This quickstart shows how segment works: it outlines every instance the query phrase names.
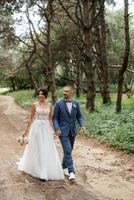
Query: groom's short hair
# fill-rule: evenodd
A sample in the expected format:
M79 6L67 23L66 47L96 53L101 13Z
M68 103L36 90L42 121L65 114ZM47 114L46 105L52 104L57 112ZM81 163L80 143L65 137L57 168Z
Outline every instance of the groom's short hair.
M72 86L66 85L68 86L64 86L64 88L69 88L71 92L72 90L73 92L73 90Z

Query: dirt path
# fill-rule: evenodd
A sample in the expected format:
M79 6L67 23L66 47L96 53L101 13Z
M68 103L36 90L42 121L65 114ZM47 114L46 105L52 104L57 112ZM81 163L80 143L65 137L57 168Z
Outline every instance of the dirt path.
M88 138L84 136L78 136L75 144L74 153L74 158L76 170L76 181L72 183L65 179L65 181L53 181L43 182L30 176L23 173L17 171L16 163L21 156L23 152L24 148L19 145L16 140L17 136L21 134L22 130L24 130L24 122L27 112L23 109L16 105L11 97L4 96L0 96L0 135L1 139L0 152L0 200L8 200L12 199L17 200L76 200L106 200L110 199L115 200L134 200L134 155L128 155L121 153L99 144L96 140ZM59 151L61 157L62 153L60 142L57 138L55 141Z

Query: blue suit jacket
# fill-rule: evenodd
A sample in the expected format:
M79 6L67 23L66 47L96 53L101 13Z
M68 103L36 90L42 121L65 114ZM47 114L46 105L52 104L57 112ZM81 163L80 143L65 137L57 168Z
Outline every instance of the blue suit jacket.
M64 99L58 101L55 106L54 111L53 122L54 126L54 130L56 131L60 130L61 132L61 136L67 136L71 131L71 134L75 136L77 132L76 127L76 120L79 123L80 127L84 126L84 121L82 115L80 111L79 103L75 100L72 100L72 108L71 115L69 112L66 103Z

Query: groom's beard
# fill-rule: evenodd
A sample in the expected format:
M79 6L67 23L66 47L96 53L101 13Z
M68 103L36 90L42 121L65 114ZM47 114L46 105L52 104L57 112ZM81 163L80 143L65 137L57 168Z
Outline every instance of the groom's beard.
M64 99L67 99L69 97L64 96Z
M66 99L72 99L72 96L68 96L70 97L64 95L64 99L68 100Z

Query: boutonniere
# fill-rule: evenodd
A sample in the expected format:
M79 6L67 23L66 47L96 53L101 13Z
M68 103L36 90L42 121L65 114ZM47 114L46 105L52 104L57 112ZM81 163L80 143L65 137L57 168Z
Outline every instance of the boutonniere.
M76 108L76 106L77 105L73 104L73 107Z

